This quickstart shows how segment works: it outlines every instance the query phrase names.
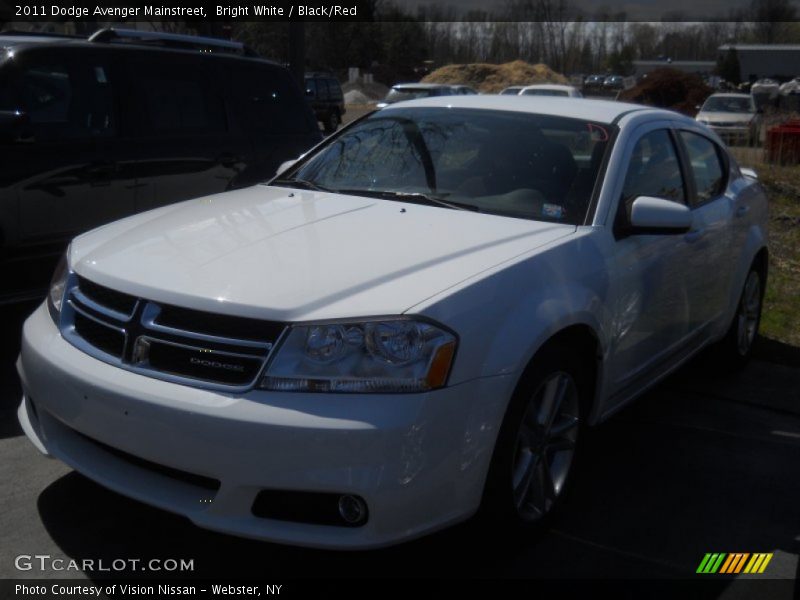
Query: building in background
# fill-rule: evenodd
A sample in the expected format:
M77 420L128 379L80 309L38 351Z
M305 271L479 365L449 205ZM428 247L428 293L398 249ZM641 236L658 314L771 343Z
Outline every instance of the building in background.
M790 80L800 74L800 44L727 44L719 47L719 55L721 59L733 48L736 52L740 67L740 80L744 82L753 82L762 78L770 78L782 81Z

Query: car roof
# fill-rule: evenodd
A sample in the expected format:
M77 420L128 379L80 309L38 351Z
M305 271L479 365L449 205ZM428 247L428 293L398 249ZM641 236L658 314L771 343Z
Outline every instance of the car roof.
M737 98L752 98L751 94L741 93L716 93L709 96L709 98L716 97L724 97L728 98L732 97Z
M492 95L450 96L426 98L399 102L384 108L381 112L415 107L424 108L462 108L532 113L565 117L611 124L627 113L646 111L659 114L666 118L681 118L694 122L690 119L675 112L636 104L604 100L534 96L505 96Z
M455 87L450 84L426 83L401 83L393 86L392 85L393 89L422 89L445 88Z
M564 84L532 84L534 85L529 85L522 88L523 91L529 89L538 89L559 90L569 91L577 89L573 86Z
M216 52L204 53L188 47L171 46L150 44L146 43L107 41L91 41L85 37L77 36L44 35L36 34L21 34L13 33L0 33L0 48L8 48L15 52L48 46L55 46L69 48L100 49L112 49L116 51L136 51L165 52L207 57L242 59L279 67L284 67L280 63L262 57L228 52ZM197 37L198 41L204 40L203 36L186 36L190 37Z

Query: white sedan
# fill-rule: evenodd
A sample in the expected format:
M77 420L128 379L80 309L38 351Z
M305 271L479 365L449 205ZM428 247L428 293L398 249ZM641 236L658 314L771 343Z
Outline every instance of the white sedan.
M319 547L364 548L400 543L478 514L520 532L543 527L566 494L587 427L603 421L709 345L723 364L739 369L749 357L756 337L767 272L766 198L752 171L743 171L711 130L677 113L623 103L575 99L453 96L393 104L339 131L265 184L167 206L113 223L75 238L55 275L47 300L25 323L19 367L24 393L18 416L28 437L41 450L121 494L187 517L200 526L241 536Z
M583 94L576 88L568 85L552 84L537 84L522 87L517 95L526 96L548 96L563 97L582 98Z

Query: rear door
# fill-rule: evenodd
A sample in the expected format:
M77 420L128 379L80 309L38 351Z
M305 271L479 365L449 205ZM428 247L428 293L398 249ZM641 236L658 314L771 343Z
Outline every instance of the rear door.
M733 202L726 195L728 167L723 150L711 139L697 132L681 130L678 135L683 151L690 188L690 204L693 214L693 228L685 237L689 246L688 265L690 281L689 288L691 299L691 321L693 330L702 330L722 318L727 310L731 276Z

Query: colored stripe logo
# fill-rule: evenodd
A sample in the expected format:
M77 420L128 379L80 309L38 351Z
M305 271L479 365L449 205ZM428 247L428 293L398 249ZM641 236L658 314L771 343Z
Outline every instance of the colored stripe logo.
M737 574L741 573L750 574L762 574L773 557L773 553L706 553L696 571L699 574Z

